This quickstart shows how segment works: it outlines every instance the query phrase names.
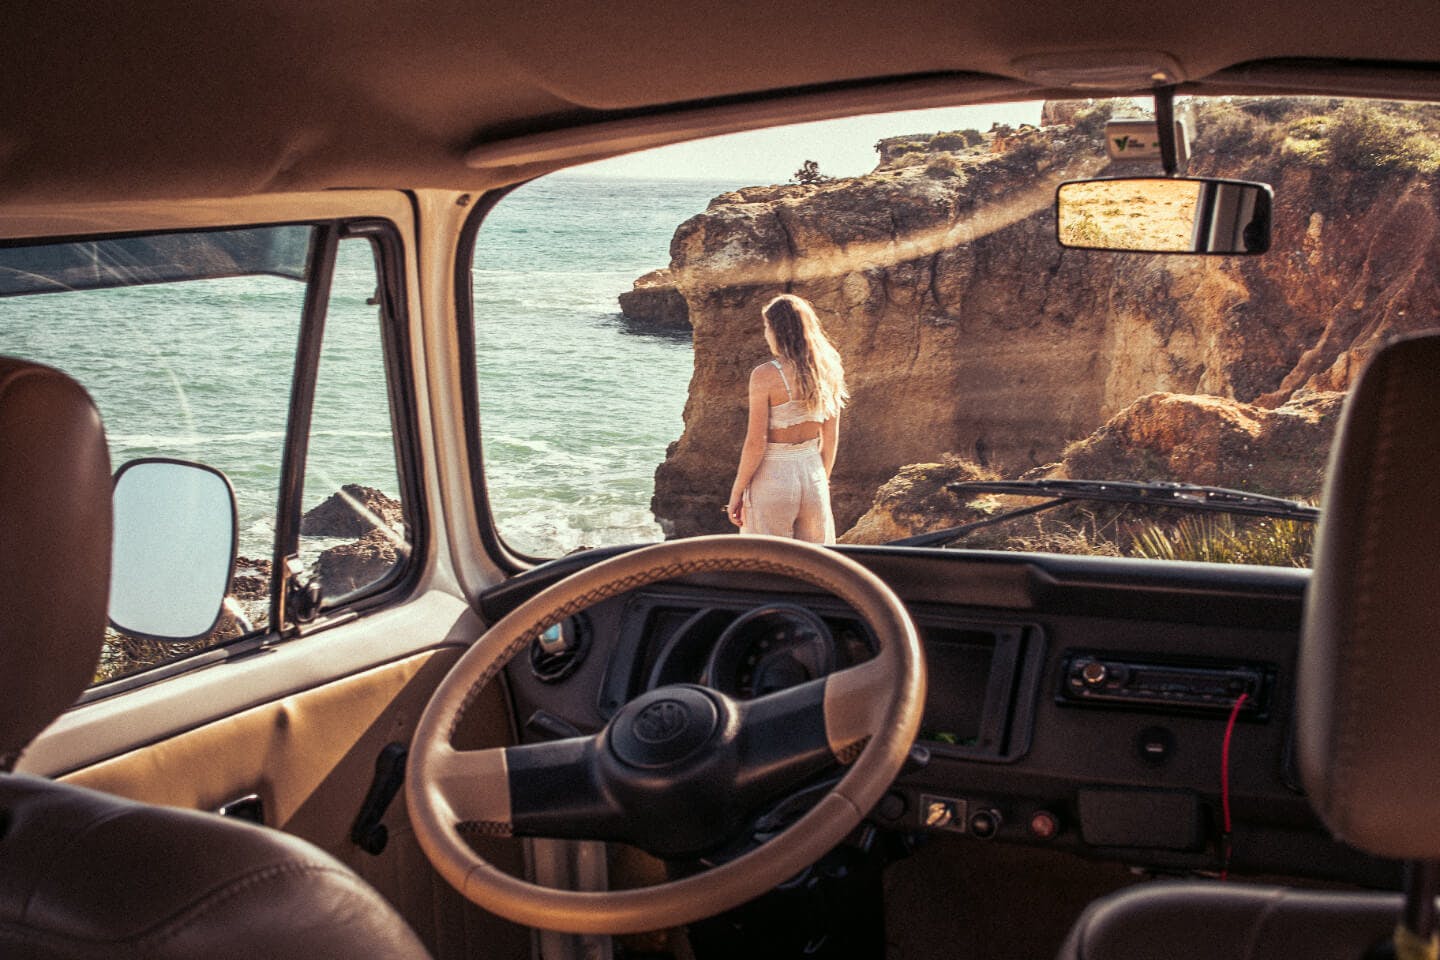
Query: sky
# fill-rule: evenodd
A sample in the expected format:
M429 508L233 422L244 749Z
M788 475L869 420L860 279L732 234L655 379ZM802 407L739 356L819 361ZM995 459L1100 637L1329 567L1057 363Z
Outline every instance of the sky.
M820 174L837 177L858 176L873 170L879 160L873 145L881 138L909 134L932 133L970 128L987 131L995 121L1012 125L1027 123L1038 125L1041 101L909 111L809 123L710 138L656 149L574 168L573 173L593 176L722 180L748 185L789 182L805 160L817 161Z

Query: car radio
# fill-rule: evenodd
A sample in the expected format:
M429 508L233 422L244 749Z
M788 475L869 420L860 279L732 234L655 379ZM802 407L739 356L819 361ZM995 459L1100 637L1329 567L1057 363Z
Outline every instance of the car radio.
M1072 653L1066 658L1058 700L1064 702L1089 705L1223 713L1232 711L1242 695L1246 698L1240 707L1240 715L1252 719L1265 719L1274 673L1273 667L1259 664L1179 664L1140 660L1104 654Z

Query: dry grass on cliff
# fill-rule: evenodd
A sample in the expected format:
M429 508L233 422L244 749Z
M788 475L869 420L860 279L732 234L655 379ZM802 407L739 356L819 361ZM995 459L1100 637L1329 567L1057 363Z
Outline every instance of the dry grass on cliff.
M1268 518L1243 522L1229 515L1188 517L1173 526L1154 525L1135 536L1129 551L1133 556L1157 559L1307 568L1312 564L1314 524L1300 521Z
M1090 556L1127 557L1162 560L1306 568L1312 564L1314 525L1308 522L1270 518L1246 518L1220 514L1208 515L1180 514L1167 510L1152 518L1136 514L1150 510L1133 507L1093 508L1069 507L1063 516L1035 515L1009 525L978 531L958 546L974 548Z
M1108 522L1090 513L1083 513L1071 521L1035 516L1016 521L1011 526L990 528L958 545L971 548L1083 556L1103 556L1118 557L1123 555L1120 545L1106 529Z

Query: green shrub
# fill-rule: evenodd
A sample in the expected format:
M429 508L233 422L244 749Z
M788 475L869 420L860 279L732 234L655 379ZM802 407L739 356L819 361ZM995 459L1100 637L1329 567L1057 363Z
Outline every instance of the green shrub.
M1184 517L1172 527L1153 523L1135 536L1130 549L1130 555L1155 559L1182 560L1217 563L1237 563L1308 568L1312 558L1314 525L1302 521L1268 518L1239 522L1229 514Z
M1210 150L1228 155L1255 152L1268 152L1274 137L1273 125L1251 113L1231 104L1218 103L1210 105L1196 116L1196 147Z
M966 128L958 133L964 140L966 147L973 147L982 144L984 140L982 133L978 129L972 128Z
M927 162L924 169L925 175L933 179L947 179L958 178L962 184L967 180L961 163L953 155L946 153L932 155Z
M1312 116L1291 121L1283 127L1281 153L1284 158L1315 166L1322 166L1330 162L1329 132L1331 121L1329 116Z
M1440 170L1440 138L1428 133L1417 119L1372 106L1364 107L1357 104L1346 104L1334 113L1327 129L1329 155L1332 161L1358 170L1397 170L1414 173L1430 174Z
M1045 143L1038 138L1032 137L1016 144L999 158L999 163L1008 170L1018 172L1027 170L1032 172L1039 161L1048 155L1049 149Z
M816 161L806 159L802 165L791 177L794 182L804 185L816 184L832 178L821 174Z
M1314 99L1295 97L1280 97L1278 98L1235 98L1232 102L1235 108L1249 115L1270 123L1276 123L1301 110L1311 114L1317 109L1318 103Z
M1095 102L1093 107L1078 113L1075 117L1073 126L1076 133L1092 139L1098 140L1103 138L1106 123L1111 119L1115 106L1114 102L1109 100Z
M928 148L933 151L952 151L963 150L969 145L962 133L956 132L938 134L929 141Z

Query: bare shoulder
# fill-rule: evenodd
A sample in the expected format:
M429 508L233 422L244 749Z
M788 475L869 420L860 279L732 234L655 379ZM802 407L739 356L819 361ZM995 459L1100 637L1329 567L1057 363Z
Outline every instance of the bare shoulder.
M752 388L763 388L768 389L779 382L778 373L773 363L767 362L753 368L750 375L749 382Z

